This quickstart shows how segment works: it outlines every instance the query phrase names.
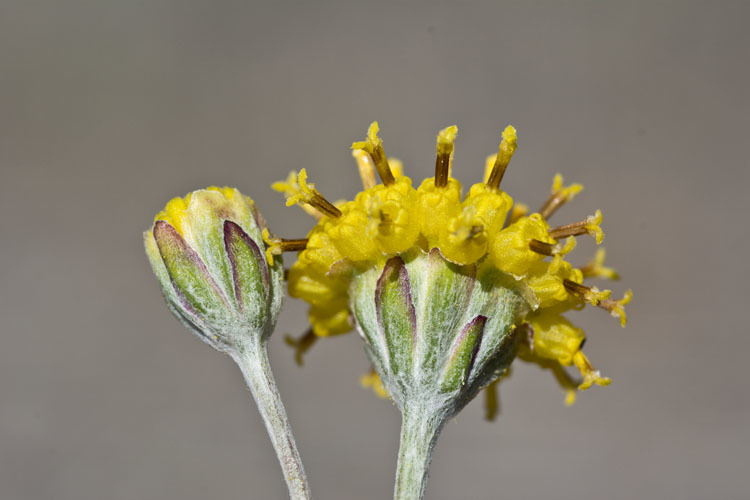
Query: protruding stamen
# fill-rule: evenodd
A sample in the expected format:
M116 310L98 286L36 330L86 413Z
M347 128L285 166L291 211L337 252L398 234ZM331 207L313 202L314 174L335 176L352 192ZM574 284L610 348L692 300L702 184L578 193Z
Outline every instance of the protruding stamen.
M571 406L575 403L576 397L576 389L578 385L558 362L551 365L551 370L556 380L565 392L565 406Z
M299 174L291 173L286 181L276 182L271 186L275 190L284 193L287 198L286 205L291 206L295 204L302 204L307 205L317 210L322 214L336 219L342 215L341 211L324 197L315 189L315 185L311 183L307 184L307 174L304 168L300 170Z
M404 175L403 172L403 165L402 161L397 158L391 157L388 160L389 166L394 178L398 178Z
M375 176L375 167L371 156L361 149L356 149L352 151L352 156L355 158L364 189L367 190L375 186L377 183Z
M500 377L489 384L485 389L485 419L488 421L494 421L499 413L499 408L500 408L498 396L498 385L500 381Z
M266 257L270 265L273 266L274 261L273 257L276 255L280 255L285 252L298 252L306 249L308 239L284 239L270 236L268 229L263 229L262 236L264 241L268 247L266 250Z
M599 371L595 369L582 351L578 351L573 357L573 362L580 371L584 378L583 383L579 386L579 390L585 390L589 388L594 384L602 386L606 386L611 383L611 379L607 377L602 377Z
M515 203L512 208L508 220L508 224L513 224L519 219L527 214L529 210L528 206L522 203Z
M566 290L571 294L586 302L596 306L603 301L609 299L611 292L610 290L601 291L596 287L591 287L580 284L568 279L564 279L563 284Z
M560 226L549 230L550 237L557 239L572 236L577 236L587 234L593 236L599 245L603 239L604 234L600 227L602 219L602 214L600 210L597 210L594 216L588 216L585 220L578 222Z
M599 248L596 253L593 259L584 266L580 268L584 277L587 278L602 278L614 280L619 280L620 278L618 273L614 269L604 266L606 253L604 248Z
M388 185L393 184L395 181L382 145L382 140L378 135L379 127L377 122L373 122L368 129L368 135L366 141L356 142L352 144L352 149L358 149L363 150L371 156L383 184Z
M541 255L549 256L553 256L556 245L540 241L541 240L533 239L529 241L529 247L532 251Z
M516 129L510 125L502 132L502 138L492 171L486 183L491 188L497 189L499 186L509 163L517 147L517 136Z
M548 243L535 239L531 239L529 242L529 248L536 253L547 256L554 256L565 255L571 251L575 246L575 239L570 238L563 244L558 243L554 244Z
M291 346L295 351L295 360L299 366L303 366L303 356L313 345L318 340L318 336L314 334L312 328L309 328L303 335L296 339L287 334L284 339L287 345Z
M625 327L627 322L627 318L625 313L624 306L630 302L632 298L632 290L627 290L622 299L618 300L606 299L599 302L598 306L608 311L612 316L620 319L621 326Z
M272 184L272 187L275 191L283 193L287 200L299 194L301 190L298 181L298 173L292 170L285 181L278 181ZM322 218L323 214L311 206L303 203L299 205L306 213L318 219Z
M579 184L572 184L568 186L563 186L563 179L560 174L556 174L554 178L550 197L546 201L539 211L543 218L547 219L552 215L564 204L572 200L583 188L583 186Z
M455 139L457 134L457 126L453 125L445 128L438 133L436 150L437 148L436 161L434 183L436 187L443 187L447 186L450 173L450 169L454 148Z

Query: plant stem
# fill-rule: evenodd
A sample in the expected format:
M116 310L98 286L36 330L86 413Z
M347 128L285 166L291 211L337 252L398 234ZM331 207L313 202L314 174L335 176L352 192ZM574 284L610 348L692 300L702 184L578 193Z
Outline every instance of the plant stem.
M290 498L294 500L311 500L311 494L300 456L298 452L289 422L274 379L270 367L265 341L258 340L249 342L236 352L231 354L234 360L240 368L255 400L280 463L288 487Z
M434 411L424 409L418 406L413 408L405 407L403 411L402 426L394 495L394 500L422 500L433 450L442 427L444 420L442 414L435 415Z

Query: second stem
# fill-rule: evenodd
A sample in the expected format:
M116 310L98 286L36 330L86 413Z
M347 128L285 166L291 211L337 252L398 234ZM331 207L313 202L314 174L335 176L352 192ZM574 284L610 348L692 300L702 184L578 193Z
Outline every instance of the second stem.
M262 417L283 471L291 500L311 500L311 494L300 456L296 446L289 422L271 371L265 341L249 342L249 343L232 356L240 368L256 402L259 411Z

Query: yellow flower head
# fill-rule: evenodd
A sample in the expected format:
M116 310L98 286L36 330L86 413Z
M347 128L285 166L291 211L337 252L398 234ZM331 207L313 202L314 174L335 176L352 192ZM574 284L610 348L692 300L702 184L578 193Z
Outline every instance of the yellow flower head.
M517 132L509 125L503 132L498 152L487 158L483 182L474 184L464 198L461 184L451 175L457 127L447 127L437 134L435 176L424 180L415 188L397 160L387 157L376 121L370 126L365 140L351 145L364 189L350 201L332 204L308 181L305 169L272 186L287 196L287 205L300 204L319 218L306 239L286 240L264 234L269 259L285 251L299 251L298 259L288 272L289 294L310 303L311 335L326 336L349 331L358 319L352 317L352 294L356 285L353 277L369 269L381 269L396 256L407 262L415 256L437 253L457 272L472 276L493 276L493 280L523 291L529 312L518 320L517 326L525 325L530 333L521 343L520 358L551 370L566 392L566 401L573 402L575 386L585 390L593 384L606 385L610 379L601 377L581 351L585 334L562 315L587 304L600 307L625 323L624 305L630 301L630 292L620 301L610 299L611 291L583 284L586 277L616 278L614 271L603 266L604 254L601 249L592 262L578 269L565 259L575 246L576 236L591 235L598 245L603 239L601 210L578 222L552 227L547 220L582 190L581 184L564 185L561 174L555 176L550 194L539 210L530 214L527 206L515 201L499 187L517 147ZM387 393L375 371L361 380L382 395ZM575 384L562 367L574 365L580 370L583 381ZM464 374L445 374L451 384Z

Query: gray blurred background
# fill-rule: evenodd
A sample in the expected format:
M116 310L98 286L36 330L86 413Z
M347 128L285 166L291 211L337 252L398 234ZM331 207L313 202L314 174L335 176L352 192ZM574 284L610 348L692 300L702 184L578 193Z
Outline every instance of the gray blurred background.
M484 422L481 401L474 402L445 430L437 448L427 492L428 499L749 499L750 400L745 367L750 350L747 316L749 231L747 220L750 9L748 2L551 2L547 3L399 2L254 2L231 0L26 1L0 0L0 499L282 499L287 494L272 449L238 370L231 362L189 335L168 313L143 252L141 234L169 198L211 184L236 186L254 198L275 231L287 237L302 237L313 223L298 208L288 208L267 186L293 169L307 167L318 187L332 199L351 197L360 186L348 146L377 118L388 153L401 158L415 180L432 175L436 131L452 123L460 126L454 173L466 185L481 179L484 157L496 150L500 132L510 122L518 128L520 146L503 183L514 198L537 206L545 197L555 171L588 188L553 220L565 224L602 207L609 261L623 276L614 293L635 289L627 330L598 309L572 316L589 333L588 354L614 384L586 392L568 409L551 375L521 364L501 388L502 414L497 422ZM304 304L289 299L271 346L272 362L317 499L383 499L391 496L399 427L398 410L357 385L368 366L357 337L348 335L317 343L300 369L282 338L306 329ZM582 240L573 258L585 263L595 245Z

